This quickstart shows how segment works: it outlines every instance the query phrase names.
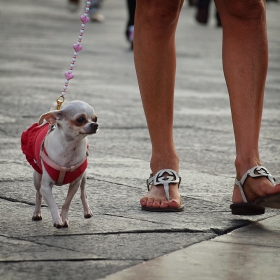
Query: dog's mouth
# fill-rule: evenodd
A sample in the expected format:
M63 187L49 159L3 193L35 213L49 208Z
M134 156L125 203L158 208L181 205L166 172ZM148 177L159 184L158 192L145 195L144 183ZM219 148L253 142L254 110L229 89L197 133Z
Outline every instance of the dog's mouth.
M97 133L97 129L94 131L92 131L87 133L85 133L89 135L96 134Z
M88 135L95 134L97 132L98 128L98 124L96 123L91 123L90 125L85 128L83 132L79 133L81 134L85 134Z

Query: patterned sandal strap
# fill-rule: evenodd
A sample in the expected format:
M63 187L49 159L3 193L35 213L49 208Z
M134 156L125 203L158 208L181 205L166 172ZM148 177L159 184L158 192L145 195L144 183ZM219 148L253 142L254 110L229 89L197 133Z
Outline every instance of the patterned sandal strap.
M154 186L164 185L164 188L167 200L169 201L170 200L169 189L169 184L172 183L177 183L179 184L178 187L179 187L181 181L181 178L177 172L171 169L164 169L159 171L154 175L154 177L152 173L149 179L147 179L147 184L148 192L150 189L150 184L154 182ZM169 174L166 176L164 176L165 173Z
M265 167L261 166L255 166L249 170L241 177L240 181L236 179L235 180L235 184L238 185L239 188L244 202L248 202L243 189L243 186L245 182L248 177L249 176L253 178L262 177L266 177L275 187L275 180L268 170Z

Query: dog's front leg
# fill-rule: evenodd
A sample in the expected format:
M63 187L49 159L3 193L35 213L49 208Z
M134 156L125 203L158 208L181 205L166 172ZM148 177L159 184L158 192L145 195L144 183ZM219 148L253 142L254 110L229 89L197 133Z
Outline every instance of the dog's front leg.
M62 207L61 213L60 215L62 219L63 225L63 227L67 227L69 226L68 215L69 208L72 200L75 195L76 194L80 184L81 180L81 176L73 182L69 184L69 187L66 199Z
M52 187L54 186L54 182L49 176L46 172L43 172L41 188L40 191L49 208L50 208L51 213L54 227L61 228L63 225L62 220L59 214L59 211L54 199L52 192Z
M85 186L86 186L86 172L85 172L82 179L80 187L81 191L81 199L84 211L84 218L90 218L94 215L93 214L89 206L87 198Z
M42 175L37 172L34 169L33 177L33 181L36 191L35 209L32 218L32 220L36 221L41 220L42 220L41 211L42 196L40 192L41 184Z

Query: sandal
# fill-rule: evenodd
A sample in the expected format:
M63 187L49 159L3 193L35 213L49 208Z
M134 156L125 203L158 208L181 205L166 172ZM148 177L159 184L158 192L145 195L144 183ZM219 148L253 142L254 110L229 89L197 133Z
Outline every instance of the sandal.
M240 181L235 178L235 184L239 187L243 201L242 203L234 203L230 205L231 211L232 209L232 214L237 215L260 215L265 213L265 208L280 208L280 193L270 195L259 198L252 202L248 202L248 201L244 192L244 188L243 187L246 180L248 176L253 177L251 178L266 177L275 187L275 180L266 168L262 166L256 166L246 172L242 177Z
M165 191L166 197L168 201L170 200L169 189L169 184L179 183L178 184L178 189L181 181L181 178L177 172L171 169L164 169L157 172L153 177L153 174L151 174L149 179L147 179L147 188L149 192L151 190L150 185L153 183L154 186L158 187L159 185L163 185ZM184 206L182 205L178 208L173 208L169 207L163 208L156 208L152 207L142 206L142 210L157 212L180 212L184 210ZM165 173L169 174L167 175L169 176L164 176Z

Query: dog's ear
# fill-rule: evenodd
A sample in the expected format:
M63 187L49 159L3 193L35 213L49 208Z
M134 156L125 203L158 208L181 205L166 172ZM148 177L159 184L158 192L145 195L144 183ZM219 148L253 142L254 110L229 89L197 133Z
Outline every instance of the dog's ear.
M40 118L38 122L39 125L41 125L45 119L49 124L53 125L57 123L55 122L60 119L61 119L62 115L60 110L54 110L52 111L51 111L40 116Z

